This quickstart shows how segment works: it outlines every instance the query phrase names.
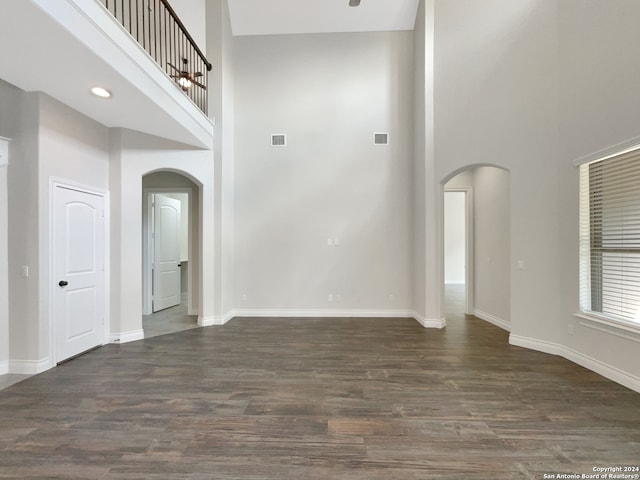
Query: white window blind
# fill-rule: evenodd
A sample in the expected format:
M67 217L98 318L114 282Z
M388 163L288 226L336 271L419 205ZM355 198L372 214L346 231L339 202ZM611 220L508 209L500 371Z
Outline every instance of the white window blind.
M580 166L580 250L581 276L580 295L581 309L586 312L598 314L614 320L640 325L640 148L585 165Z

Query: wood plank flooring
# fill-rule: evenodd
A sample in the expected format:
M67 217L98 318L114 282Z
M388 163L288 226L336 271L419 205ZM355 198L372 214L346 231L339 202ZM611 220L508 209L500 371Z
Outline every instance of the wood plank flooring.
M197 321L197 316L187 314L187 301L183 299L182 303L176 306L148 315L142 315L143 322L144 338L151 338L157 336L186 330L194 328L198 328Z
M506 332L473 317L451 315L446 330L426 330L410 319L235 319L223 327L199 328L124 345L110 345L0 391L0 478L147 479L216 479L235 480L298 479L408 480L415 479L542 479L545 473L592 473L595 466L640 465L640 395L562 359L508 345Z

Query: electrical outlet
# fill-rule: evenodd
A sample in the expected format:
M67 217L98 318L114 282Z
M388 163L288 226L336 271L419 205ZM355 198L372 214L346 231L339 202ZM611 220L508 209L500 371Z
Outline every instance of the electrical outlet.
M242 294L241 297L242 301L247 301L248 297L247 298L247 294Z
M341 294L338 294L335 296L336 302L341 302L342 298Z
M29 267L27 266L22 266L22 275L24 278L28 278L29 276Z
M333 240L332 238L328 238L327 241L327 245L329 246L333 246Z
M389 302L393 302L394 300L394 296L393 294L389 294L388 297Z
M338 238L334 238L333 241L333 245L335 246L339 246L340 244L340 240Z
M520 270L525 270L525 261L523 260L518 260L517 263L517 268Z
M333 302L334 298L333 294L328 294L328 302Z
M574 333L574 325L571 323L570 322L567 326L567 332L569 335L573 335Z

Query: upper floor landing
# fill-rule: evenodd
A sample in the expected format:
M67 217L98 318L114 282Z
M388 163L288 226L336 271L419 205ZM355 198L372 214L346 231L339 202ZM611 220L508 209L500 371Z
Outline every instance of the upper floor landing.
M123 25L131 17L119 18L107 9L105 0L23 0L2 3L0 18L0 78L26 91L42 91L108 127L120 127L139 131L200 148L213 149L213 123L204 112L207 108L205 90L196 85L193 91L200 92L190 98L184 87L183 71L191 73L189 66L183 68L185 58L195 66L195 60L177 51L168 50L155 56L132 36ZM112 93L111 98L103 99L92 94L91 89L96 86L102 87ZM162 19L155 29L168 31L170 22ZM205 80L199 76L191 79L206 86Z

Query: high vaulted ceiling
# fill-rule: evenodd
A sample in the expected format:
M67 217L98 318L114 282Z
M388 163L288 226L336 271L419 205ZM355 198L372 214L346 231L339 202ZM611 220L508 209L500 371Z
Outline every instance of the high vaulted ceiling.
M349 7L349 0L229 0L232 29L234 35L253 35L276 34L348 32L383 31L412 30L414 26L419 0L362 0L359 7Z

